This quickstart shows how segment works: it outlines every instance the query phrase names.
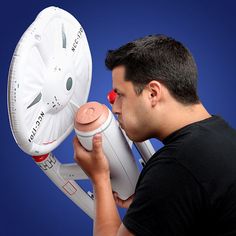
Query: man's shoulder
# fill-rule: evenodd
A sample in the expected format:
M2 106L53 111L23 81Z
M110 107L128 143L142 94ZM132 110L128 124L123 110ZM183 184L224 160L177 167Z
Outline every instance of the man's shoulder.
M184 170L200 183L202 183L207 180L210 181L223 178L224 174L233 172L236 168L236 132L222 119L218 117L213 117L210 119L202 122L198 122L183 129L172 135L164 147L157 151L154 155L148 162L144 170L144 172L152 171L162 173L159 169L163 170L163 174L169 174L168 170L174 169L183 171Z
M194 155L203 155L209 151L218 150L218 152L222 152L222 150L227 149L231 149L234 153L236 150L236 131L225 121L221 117L217 116L212 116L211 118L191 124L175 132L166 144L163 150L165 152L172 152L176 157L176 154L182 156L191 154Z

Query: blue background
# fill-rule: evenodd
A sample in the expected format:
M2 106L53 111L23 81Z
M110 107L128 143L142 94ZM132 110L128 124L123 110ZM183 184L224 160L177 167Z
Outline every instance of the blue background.
M210 113L223 116L236 129L235 92L235 84L236 26L235 1L157 1L146 0L142 1L106 1L76 0L56 1L22 0L20 1L2 1L0 8L0 119L1 168L0 173L0 236L7 236L18 235L33 236L92 235L92 221L52 183L27 155L18 148L12 136L9 124L7 110L7 75L10 62L15 46L23 33L43 8L53 5L67 10L79 20L86 32L90 45L93 61L93 80L89 97L89 101L95 100L107 104L106 95L111 88L111 76L104 66L104 60L107 50L115 48L131 40L150 34L162 33L173 37L184 43L194 55L199 69L199 94L202 101ZM72 139L75 134L71 134L55 151L56 156L63 162L72 162L73 157ZM156 149L160 147L160 143L153 141Z

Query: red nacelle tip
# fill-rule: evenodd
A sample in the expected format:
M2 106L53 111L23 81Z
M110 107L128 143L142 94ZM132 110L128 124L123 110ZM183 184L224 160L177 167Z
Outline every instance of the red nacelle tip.
M117 94L116 93L114 90L112 90L107 94L107 98L109 102L111 105L114 104Z
M32 158L33 158L35 162L41 162L45 160L48 156L50 154L43 154L45 155L36 156L32 156Z

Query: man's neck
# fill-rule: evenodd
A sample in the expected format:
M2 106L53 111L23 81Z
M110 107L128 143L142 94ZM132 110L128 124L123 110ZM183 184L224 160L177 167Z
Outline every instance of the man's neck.
M163 117L163 121L161 125L161 131L159 135L158 134L158 139L162 140L168 136L172 133L190 124L206 119L211 117L211 116L204 107L201 103L192 105L188 106L185 106L181 105L172 107L165 117Z

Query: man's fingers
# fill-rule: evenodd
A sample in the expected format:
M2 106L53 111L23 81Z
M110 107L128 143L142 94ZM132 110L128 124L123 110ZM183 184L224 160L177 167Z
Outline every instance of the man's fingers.
M120 199L118 195L118 193L114 192L113 193L114 200L117 206L124 208L128 208L132 202L133 200L134 195L130 196L128 199L124 200Z
M80 144L78 139L77 136L74 136L73 141L73 145L76 150L78 146L81 146L81 144Z
M113 192L113 195L116 199L118 197L118 193L117 192Z
M101 134L96 134L93 138L93 151L95 155L96 156L103 155L102 144L102 138Z
M115 192L113 192L113 196L116 203L118 199L118 194Z
M122 200L118 197L118 193L114 192L113 191L113 196L115 201L118 206L123 207L122 204L123 206L123 200Z

